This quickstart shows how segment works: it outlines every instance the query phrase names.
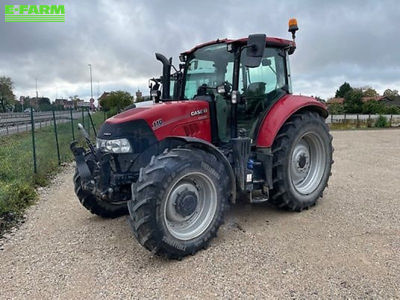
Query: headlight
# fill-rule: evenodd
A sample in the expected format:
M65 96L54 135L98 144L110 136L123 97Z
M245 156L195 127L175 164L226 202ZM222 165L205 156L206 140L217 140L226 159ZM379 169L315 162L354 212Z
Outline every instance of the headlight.
M115 153L129 153L133 151L129 142L126 138L121 139L107 140L97 138L96 141L96 147L102 151L104 152Z

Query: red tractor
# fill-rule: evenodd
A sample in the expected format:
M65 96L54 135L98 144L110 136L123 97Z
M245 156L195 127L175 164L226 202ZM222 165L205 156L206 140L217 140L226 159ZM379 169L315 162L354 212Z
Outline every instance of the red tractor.
M293 18L288 25L293 37L292 41L257 34L237 40L222 39L203 44L181 54L179 69L171 75L172 60L156 53L156 58L163 63L163 75L151 83L151 94L155 104L129 109L107 120L102 126L97 136L96 146L89 144L90 151L86 151L75 143L70 146L76 158L75 191L81 203L93 213L103 217L116 217L129 212L131 227L138 242L153 253L173 258L180 258L206 247L217 232L223 221L225 209L240 197L252 203L270 202L284 209L298 212L313 206L322 195L331 172L332 156L332 139L325 121L328 113L324 104L313 98L292 94L289 56L295 51L296 45L294 41L297 23Z

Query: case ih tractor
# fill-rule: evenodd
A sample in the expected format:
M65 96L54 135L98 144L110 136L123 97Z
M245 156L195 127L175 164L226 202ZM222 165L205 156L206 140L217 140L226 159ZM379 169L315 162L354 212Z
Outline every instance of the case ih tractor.
M151 83L151 94L155 103L151 105L129 109L105 121L97 136L96 146L89 144L90 151L86 151L75 143L70 146L76 158L75 191L81 203L93 213L103 217L117 217L129 212L131 227L138 242L153 253L171 258L180 258L207 246L222 224L226 208L240 198L252 203L270 202L281 208L293 211L301 211L314 205L322 195L330 175L332 160L332 139L324 120L328 114L325 105L313 98L292 94L289 57L295 50L296 21L289 20L289 30L294 40L267 37L263 34L251 35L247 38L233 40L223 39L203 44L181 54L179 69L171 75L171 60L159 54L155 56L163 63L163 75Z

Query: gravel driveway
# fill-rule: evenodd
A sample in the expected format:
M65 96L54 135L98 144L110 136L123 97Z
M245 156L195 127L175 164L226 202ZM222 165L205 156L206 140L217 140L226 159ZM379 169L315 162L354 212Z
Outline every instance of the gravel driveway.
M105 220L90 214L78 202L73 192L72 182L73 168L68 166L56 179L52 186L41 191L41 200L27 212L27 220L19 229L0 242L0 298L132 298L208 298L212 297L243 298L254 296L260 298L400 298L400 130L334 132L335 162L329 186L322 201L314 208L301 213L288 213L266 205L255 206L240 204L231 209L218 235L209 248L181 261L168 261L151 255L134 241L125 217L113 220Z

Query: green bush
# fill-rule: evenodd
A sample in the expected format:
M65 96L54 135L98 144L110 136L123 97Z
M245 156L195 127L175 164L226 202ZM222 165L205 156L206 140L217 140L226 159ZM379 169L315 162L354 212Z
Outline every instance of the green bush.
M390 105L385 107L385 114L396 114L394 115L400 114L400 108L396 106L392 105Z
M331 115L335 115L344 114L345 112L343 104L337 103L333 103L328 105L328 110Z
M378 118L375 122L375 127L379 128L383 128L388 127L388 121L386 117L381 115L380 114Z
M386 108L384 104L374 100L370 100L362 104L362 113L365 114L385 114L386 112Z

